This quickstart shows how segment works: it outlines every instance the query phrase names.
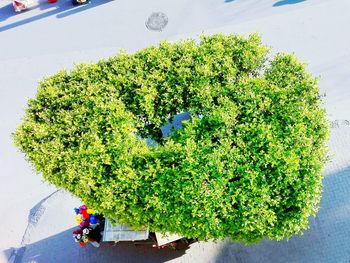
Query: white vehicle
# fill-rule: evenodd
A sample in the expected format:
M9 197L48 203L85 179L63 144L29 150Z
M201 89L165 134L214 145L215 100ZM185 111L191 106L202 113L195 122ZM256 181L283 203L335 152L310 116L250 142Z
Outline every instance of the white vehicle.
M15 12L20 12L28 9L36 5L36 2L33 0L13 0L12 3Z

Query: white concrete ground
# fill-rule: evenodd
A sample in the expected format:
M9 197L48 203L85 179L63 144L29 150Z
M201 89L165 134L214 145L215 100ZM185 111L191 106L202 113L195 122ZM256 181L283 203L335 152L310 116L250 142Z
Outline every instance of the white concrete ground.
M82 248L73 242L72 231L76 228L73 218L72 207L79 205L79 201L63 191L56 192L47 199L42 201L31 210L29 223L25 232L21 246L14 249L7 249L5 252L11 262L19 263L24 262L98 262L102 263L117 262L187 262L224 263L228 262L238 263L303 262L307 263L311 262L348 263L350 258L349 244L350 240L350 196L348 192L350 185L350 168L345 166L349 161L349 154L344 156L350 149L350 124L340 122L339 126L333 126L330 144L330 153L333 159L325 172L324 192L318 217L311 219L310 229L302 236L296 236L287 241L278 242L272 241L265 241L257 245L247 246L227 241L215 243L211 242L193 244L190 249L184 251L160 250L143 247L135 247L132 243L122 242L113 247L107 244L103 244L97 249L90 246Z
M232 0L150 0L146 1L108 0L92 0L91 5L73 8L68 0L63 0L51 5L44 2L38 7L25 13L15 14L8 0L0 0L0 203L1 228L0 233L0 247L12 261L21 262L116 262L335 262L349 262L350 204L346 186L350 186L350 139L348 122L350 118L350 15L350 2L346 0ZM74 247L69 230L72 225L69 209L78 201L59 191L46 201L45 198L57 190L43 181L39 175L35 175L20 153L12 145L11 134L20 120L27 99L34 96L38 80L65 67L70 68L74 62L94 61L114 54L121 48L131 51L157 43L163 39L175 40L187 37L198 37L202 32L209 33L219 32L248 34L252 32L260 32L265 43L273 47L274 52L282 51L293 52L309 65L310 70L321 77L321 90L326 93L325 104L331 121L340 120L333 123L331 143L333 161L326 170L324 197L318 219L312 221L312 228L302 237L297 237L288 242L265 242L260 245L249 247L229 243L211 244L197 244L183 255L171 255L161 251L156 260L149 251L142 254L131 246L124 245L120 248L104 247L97 251ZM151 32L145 26L145 22L150 14L157 11L164 12L170 21L162 32ZM19 248L26 244L28 249L15 252L12 248ZM33 213L38 222L33 227ZM62 211L56 214L52 211Z

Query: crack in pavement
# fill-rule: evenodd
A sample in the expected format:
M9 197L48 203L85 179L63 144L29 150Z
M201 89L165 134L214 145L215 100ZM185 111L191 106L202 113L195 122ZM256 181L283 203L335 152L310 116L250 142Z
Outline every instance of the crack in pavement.
M11 262L17 263L21 263L24 254L26 249L26 245L30 242L31 231L34 230L38 223L41 217L42 217L46 210L45 204L47 200L51 198L55 195L60 192L62 192L62 189L58 189L46 197L44 198L33 207L30 211L28 217L28 224L24 233L22 237L22 240L19 248L13 250L11 254L8 259L10 263L12 258L14 260Z

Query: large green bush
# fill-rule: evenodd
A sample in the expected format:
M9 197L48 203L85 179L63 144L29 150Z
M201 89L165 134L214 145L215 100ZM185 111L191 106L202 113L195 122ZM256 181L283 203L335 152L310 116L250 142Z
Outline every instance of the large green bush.
M146 48L130 55L123 53L95 64L78 65L71 71L62 71L41 81L36 98L29 101L25 117L15 133L15 141L36 169L48 181L71 192L108 217L113 217L136 228L147 225L151 231L170 232L201 239L230 237L234 240L250 243L264 238L281 239L299 233L308 226L308 216L316 214L322 191L322 171L325 161L328 126L322 106L317 81L306 70L304 65L291 55L279 54L268 60L268 51L256 34L245 38L234 35L201 36L200 41L187 40L174 43L162 42L159 46ZM163 138L160 128L167 120L180 112L189 112L192 118L184 123L184 127L176 131L169 137ZM146 137L154 139L158 145L146 146Z

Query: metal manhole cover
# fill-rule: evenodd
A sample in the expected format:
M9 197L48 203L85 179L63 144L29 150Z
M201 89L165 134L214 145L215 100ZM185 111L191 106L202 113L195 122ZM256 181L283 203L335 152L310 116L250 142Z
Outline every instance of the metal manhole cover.
M168 22L168 18L164 13L160 12L155 12L150 15L146 22L146 26L149 30L158 31L162 31L166 26Z

